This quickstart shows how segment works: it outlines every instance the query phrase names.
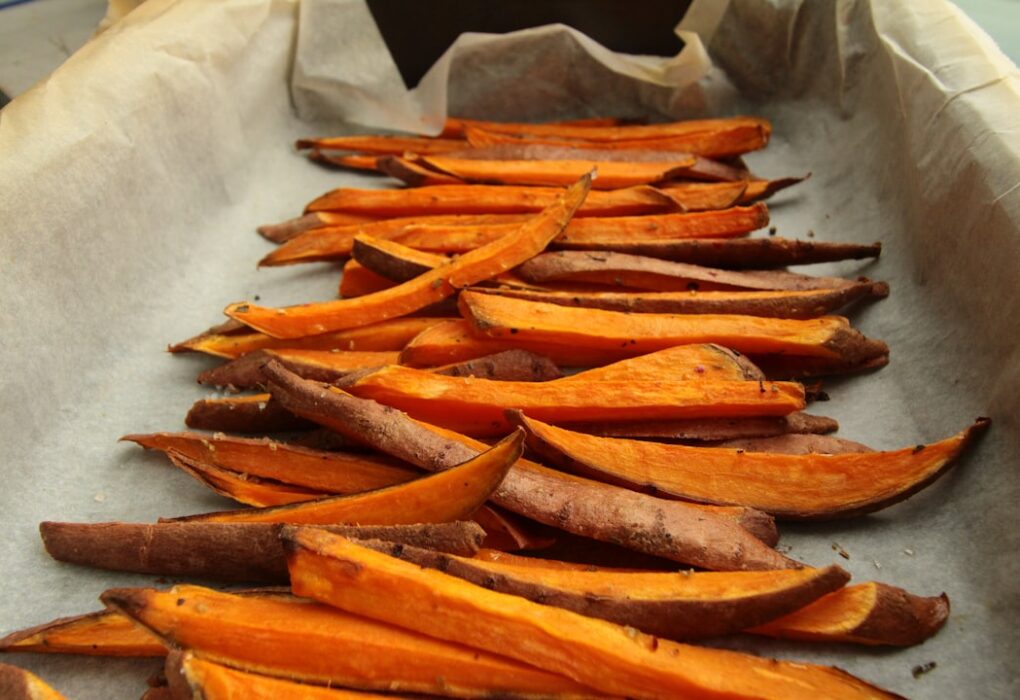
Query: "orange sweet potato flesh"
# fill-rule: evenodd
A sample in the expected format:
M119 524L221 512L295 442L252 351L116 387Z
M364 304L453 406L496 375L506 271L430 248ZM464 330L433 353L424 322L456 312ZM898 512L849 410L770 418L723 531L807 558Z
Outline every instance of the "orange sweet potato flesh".
M227 470L194 460L171 449L165 452L172 464L218 494L243 504L258 507L272 507L304 502L323 497L324 494L303 487L282 483Z
M380 157L376 155L348 154L340 155L328 154L318 149L314 148L306 154L309 160L331 167L362 171L379 172L378 162Z
M197 379L200 384L241 389L250 389L260 387L262 381L260 367L271 359L276 359L293 371L304 377L320 381L331 382L340 379L352 371L391 364L398 361L399 353L394 351L341 351L290 349L254 351L222 365L200 373Z
M491 185L444 185L397 190L368 190L341 188L327 193L308 204L308 212L335 212L380 218L446 215L513 214L537 213L556 203L562 194L563 188ZM655 188L643 186L619 190L592 192L577 212L577 216L628 216L675 211L682 209L675 195L668 195Z
M440 136L444 138L464 138L467 128L485 128L496 125L501 132L520 133L534 127L535 123L525 122L513 122L480 120L448 117ZM542 123L546 125L557 125L571 127L599 127L618 126L624 124L623 120L606 117L595 117L570 120L558 120Z
M179 585L166 592L149 589L114 589L102 594L103 603L128 615L177 647L187 648L204 659L256 673L316 684L461 697L485 696L501 692L525 695L590 694L584 687L561 676L467 646L446 642L338 610L332 607L283 595L239 596L198 587Z
M166 655L166 648L162 641L150 632L137 626L130 619L115 611L101 611L82 615L60 618L44 624L11 633L0 640L0 652L25 652L127 657L160 657Z
M981 418L960 434L930 445L885 452L784 455L750 452L725 448L694 447L592 436L548 425L517 412L513 419L529 431L529 446L547 459L587 476L679 498L708 503L746 505L787 519L825 519L844 518L873 512L910 497L943 474L971 441L986 429L989 421Z
M172 652L167 658L166 673L171 688L179 692L176 697L189 700L196 698L203 700L235 700L239 698L254 700L335 700L383 699L388 696L342 689L324 687L278 679L259 674L242 671L202 659L191 653Z
M344 259L352 253L354 237L360 233L377 238L387 239L402 235L404 230L410 226L433 226L470 227L495 225L509 227L501 233L513 232L512 226L522 223L531 217L531 213L515 214L447 215L400 217L360 224L321 227L305 231L284 242L260 261L258 266L276 266L307 262ZM491 242L492 237L483 243Z
M463 179L431 169L418 162L394 156L384 156L377 159L377 166L381 172L385 173L394 178L400 180L410 187L430 187L446 185L462 185L466 184Z
M330 150L350 151L357 153L385 155L400 155L406 152L422 154L443 153L463 149L467 144L463 139L401 136L361 135L351 136L299 139L295 144L298 150L312 148Z
M572 292L502 287L497 289L473 288L474 291L530 301L582 308L589 308L634 313L681 314L717 314L754 316L774 318L805 319L820 317L861 299L886 296L888 288L880 283L865 281L845 285L837 289L815 289L799 291L666 291L659 292L581 291Z
M476 510L471 519L485 530L485 538L482 543L484 547L502 551L515 551L547 548L556 542L553 530L533 521L494 506L486 505Z
M347 299L364 296L390 289L396 285L392 280L388 279L369 269L353 258L345 263L342 270L342 275L338 290L341 297Z
M0 696L6 700L64 700L64 696L56 691L38 677L30 672L12 665L0 663Z
M291 505L220 512L174 519L170 522L259 522L313 524L343 523L377 525L450 522L465 519L484 503L522 453L523 435L518 431L508 436L495 446L451 469L407 482L358 494L323 498Z
M359 234L355 239L351 255L357 262L376 273L390 280L401 282L409 280L432 269L450 262L448 257L418 250L387 240Z
M747 182L718 182L666 183L658 187L660 191L671 198L675 203L688 211L705 211L749 204L761 200L770 198L773 194L802 182L804 178L791 177L774 180L754 180Z
M933 597L917 596L897 587L875 582L868 582L848 587L829 594L797 611L768 623L746 630L752 633L784 639L891 646L909 646L921 643L936 633L943 626L949 615L949 598L944 594Z
M737 570L797 568L798 564L765 545L776 543L775 527L756 510L731 511L691 508L691 504L659 499L549 469L528 460L519 460L492 496L492 502L512 512L590 539L606 541L653 555L713 570ZM396 410L368 400L360 399L335 388L324 391L320 385L299 378L276 364L266 367L271 376L270 391L288 410L429 471L445 470L485 449L484 444L459 435L419 423Z
M498 592L358 546L345 539L312 530L294 530L289 536L289 564L294 592L352 611L430 635L487 650L497 649L519 660L564 675L604 693L639 698L683 697L724 698L888 698L893 696L836 669L763 659L728 651L688 646L655 637L608 622Z
M424 166L468 182L498 183L510 185L565 186L577 180L582 175L596 169L597 175L592 185L594 189L611 190L656 183L680 176L697 161L694 157L679 154L669 159L664 158L659 162L619 162L588 160L581 156L571 160L486 160L466 159L443 156L425 156L419 159Z
M746 620L771 620L797 610L844 585L850 578L848 573L838 567L762 572L635 572L587 571L532 567L456 557L417 548L363 540L364 546L419 565L436 569L483 587L635 628L647 633L671 639L704 638L734 633L754 624Z
M504 339L512 337L514 345L523 340L570 346L582 346L589 350L603 350L606 356L620 358L642 354L672 346L693 343L716 343L745 354L753 355L775 353L857 363L888 354L888 347L879 341L870 340L851 327L845 318L830 316L810 320L778 319L736 315L631 314L597 309L575 308L466 291L460 295L459 304L462 314L471 323L472 331L489 338Z
M243 331L227 333L205 333L171 347L170 352L199 352L229 359L234 359L250 352L264 349L366 351L399 351L413 338L428 327L449 319L422 316L386 320L367 326L295 339L280 340L242 326Z
M449 377L402 366L389 366L363 377L346 389L349 393L400 409L416 419L472 436L504 435L511 428L503 413L506 408L515 408L539 419L559 423L602 421L664 420L689 418L785 415L804 407L803 387L795 383L771 384L763 390L757 383L744 381L681 381L599 380L597 384L580 381L536 382L510 382L471 377Z
M724 347L713 344L694 344L676 346L633 358L619 361L602 367L586 370L559 380L565 382L637 381L754 381L763 380L765 375L746 358Z
M283 243L306 231L324 227L337 227L364 224L375 221L377 217L365 215L348 214L329 212L314 212L274 224L268 224L257 227L257 231L266 239L275 243Z
M505 272L543 250L550 241L563 230L573 213L586 198L591 179L587 176L565 191L560 199L541 214L521 225L517 232L466 254L451 262L388 290L353 299L278 309L271 309L243 303L229 306L225 313L244 323L272 336L292 338L363 326L408 314L452 296L457 290Z

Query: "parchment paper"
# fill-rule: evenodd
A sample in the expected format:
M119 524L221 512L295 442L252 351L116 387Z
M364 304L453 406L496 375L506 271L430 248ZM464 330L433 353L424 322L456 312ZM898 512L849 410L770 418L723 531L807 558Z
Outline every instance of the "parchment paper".
M934 0L909 3L734 0L707 46L717 65L685 90L614 73L572 31L540 29L486 46L465 38L471 60L485 54L485 72L448 57L448 98L462 116L551 117L647 113L653 117L756 113L773 119L776 133L769 149L748 159L756 172L775 176L813 172L810 180L770 202L779 234L842 241L883 241L880 261L811 267L818 273L864 274L892 282L891 298L853 312L854 324L892 346L892 364L878 373L826 383L833 400L812 409L841 420L841 435L885 449L947 437L981 414L994 417L993 430L949 475L904 504L855 522L781 528L793 556L813 564L839 563L861 580L884 580L926 595L949 592L954 611L945 629L925 645L901 651L774 643L739 638L719 644L837 665L909 697L1017 697L1020 687L1011 665L1020 657L1016 509L1020 372L1016 339L1020 237L1020 101L1016 69L952 5ZM38 541L40 520L142 520L229 507L156 457L115 441L125 433L180 429L188 406L210 392L192 383L207 358L168 356L163 348L217 321L225 303L245 298L276 306L333 296L338 272L330 265L256 271L254 264L271 246L253 233L255 225L292 216L312 197L340 185L382 186L378 180L320 170L292 151L292 140L327 128L296 117L291 104L342 107L344 115L390 115L364 86L306 94L308 76L317 74L307 15L329 5L357 15L356 4L244 1L149 0L84 47L47 81L0 111L0 434L3 458L0 633L98 607L97 594L114 585L153 585L153 578L91 571L50 561ZM70 698L138 697L157 662L24 655L4 658L38 672ZM541 103L527 92L539 81L503 82L497 95L476 81L499 80L518 66L513 58L537 53L567 69L543 74ZM359 68L378 47L365 34L361 43L334 42L355 55L323 54L322 64ZM440 87L428 102L392 102L422 125L442 114ZM573 92L599 70L617 75L600 96ZM712 13L699 2L686 29L711 35ZM936 660L936 669L914 680L911 667ZM848 561L836 555L833 542L851 554Z

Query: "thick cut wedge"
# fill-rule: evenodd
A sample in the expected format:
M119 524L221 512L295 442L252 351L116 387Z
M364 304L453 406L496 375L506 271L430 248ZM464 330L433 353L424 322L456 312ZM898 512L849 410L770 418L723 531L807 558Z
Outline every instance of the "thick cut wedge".
M332 607L280 594L238 596L198 587L178 585L166 593L150 589L113 589L103 594L102 602L128 615L177 647L188 648L202 658L255 673L326 685L462 697L485 696L502 692L526 695L589 694L584 687L561 676L473 648L436 639L351 614Z
M560 423L604 421L663 420L692 418L785 415L804 407L803 386L795 383L770 384L742 381L690 381L601 379L594 383L580 381L536 382L509 382L470 377L449 377L407 367L390 366L364 376L346 389L349 393L398 408L418 420L473 436L501 435L511 429L504 415L504 409L515 408L539 419Z
M359 614L367 615L439 638L490 650L497 649L522 661L567 676L604 693L641 698L682 697L727 698L886 698L895 697L836 669L764 659L726 651L682 645L604 621L486 589L434 570L426 569L359 546L343 538L311 530L296 530L289 536L289 565L295 592Z
M487 338L508 339L514 344L523 341L583 347L589 350L602 350L606 356L621 359L673 346L694 343L716 343L745 354L753 355L775 353L851 363L859 363L888 354L888 347L879 341L870 340L851 327L845 318L831 316L808 320L776 319L735 315L716 315L634 314L596 309L581 309L464 291L459 302L461 312L471 324L472 331Z
M432 369L434 373L456 377L465 377L469 376L508 381L546 381L558 379L563 376L557 365L547 358L537 354L519 350L510 350L460 363L454 363Z
M586 370L563 378L561 382L642 381L754 381L763 380L764 376L757 367L746 358L718 345L710 344L695 344L678 346L620 361L598 368Z
M82 615L60 618L44 624L14 632L0 639L0 652L25 652L127 657L160 657L166 655L166 648L161 640L120 613L106 610Z
M749 632L778 638L825 642L845 642L871 645L910 646L920 643L932 636L943 626L949 615L949 598L944 594L933 597L916 596L900 588L876 582L866 582L831 593L801 609L764 625L752 628Z
M772 620L800 608L841 587L849 580L849 574L837 567L764 572L678 572L648 573L576 570L532 567L455 557L422 549L380 542L362 541L365 546L413 563L442 571L485 588L636 628L644 632L671 639L703 638L735 633L751 625L746 620Z
M230 522L387 525L448 522L466 519L486 501L522 453L523 434L515 432L490 449L451 469L412 481L355 495L328 497L285 506L247 509L191 516L170 520L178 522Z
M338 288L339 296L346 300L368 295L387 290L395 286L394 282L365 267L355 259L350 259L343 265L341 281Z
M64 700L64 696L52 688L37 676L26 670L10 665L0 663L0 696L6 700Z
M519 460L492 496L493 503L533 520L593 539L615 543L639 551L709 569L726 570L795 568L799 565L762 543L776 543L775 527L754 510L730 511L691 508L690 504L658 499L552 470L526 460ZM486 448L481 442L416 422L398 411L371 401L357 398L338 389L327 390L271 364L273 394L287 408L325 426L430 471L444 470Z
M839 427L838 422L831 418L796 412L786 416L733 419L696 419L684 421L664 421L610 422L575 424L570 427L575 431L608 437L699 443L738 439L765 438L803 433L811 435L835 432Z
M435 138L408 136L355 135L348 136L298 139L295 147L300 150L313 148L329 150L348 151L358 153L384 155L400 155L406 152L421 154L443 153L460 150L467 146L466 140L450 138Z
M268 224L257 227L257 231L266 239L275 243L283 243L307 231L319 228L357 225L369 223L376 221L378 217L330 212L314 212L274 224Z
M193 404L185 418L186 426L193 429L237 433L259 434L305 430L313 427L309 422L297 417L283 409L267 394L248 395L206 399L200 399Z
M280 309L271 309L243 303L230 305L225 313L261 331L277 337L292 338L363 326L408 314L451 296L459 289L500 274L526 260L545 248L549 241L561 232L588 192L591 179L587 176L566 191L558 200L541 214L522 225L517 232L462 256L456 260L390 289L355 299L304 305Z
M529 431L529 446L550 461L590 477L674 497L709 503L751 506L785 519L827 519L849 517L876 511L910 497L943 474L966 446L987 428L989 421L981 418L964 432L940 442L895 451L836 454L777 455L724 448L694 447L600 437L583 434L548 425L517 412L513 419Z
M230 322L235 330L229 333L209 332L170 347L171 352L200 352L220 357L232 359L257 350L282 348L291 350L358 351L399 351L415 336L432 325L449 320L444 318L411 317L393 319L358 328L296 339L280 340L252 330L246 326Z
M790 177L776 180L752 180L744 182L674 183L665 183L659 187L660 191L671 198L676 204L688 211L703 211L727 208L750 203L770 198L773 194L802 182L805 178Z
M200 578L228 582L278 583L287 581L286 567L279 537L279 525L263 523L74 523L42 522L40 531L44 545L50 556L59 561L105 569L163 576ZM485 534L478 525L470 522L379 526L324 525L319 527L355 538L378 539L467 556L471 556L479 547Z
M271 359L276 359L293 371L306 378L327 382L333 382L356 370L392 364L398 361L399 353L394 351L384 352L309 350L294 349L254 351L229 362L199 374L198 382L202 384L239 389L254 389L261 385L261 366Z

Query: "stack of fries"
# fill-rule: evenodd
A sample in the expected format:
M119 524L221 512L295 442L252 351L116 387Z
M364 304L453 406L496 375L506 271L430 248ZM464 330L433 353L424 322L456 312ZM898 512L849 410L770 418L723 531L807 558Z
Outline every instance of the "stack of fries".
M890 698L896 696L836 669L767 659L688 643L738 633L829 643L904 646L920 643L941 629L950 611L947 596L922 597L883 582L857 583L839 566L812 567L778 552L776 520L848 519L896 504L936 480L987 425L987 418L940 442L883 452L835 436L836 420L802 411L821 386L801 380L881 368L890 350L830 312L890 293L882 282L794 274L784 266L875 257L881 246L747 236L769 224L767 198L800 179L762 179L749 172L740 155L766 146L772 127L762 118L739 117L644 126L601 120L537 125L451 120L440 137L368 136L310 139L297 144L315 161L397 177L406 189L334 189L310 202L303 216L259 230L278 245L262 266L345 260L338 300L273 309L242 301L226 308L230 321L170 348L227 359L199 376L200 383L249 392L197 402L185 418L192 432L126 436L246 508L162 520L156 524L47 522L40 526L46 549L57 560L116 570L253 585L290 584L228 593L184 584L170 589L113 589L101 595L107 609L12 633L0 641L0 650L123 656L166 656L166 677L146 698L352 698L404 692L456 697ZM13 697L59 697L32 675L0 664L0 688Z

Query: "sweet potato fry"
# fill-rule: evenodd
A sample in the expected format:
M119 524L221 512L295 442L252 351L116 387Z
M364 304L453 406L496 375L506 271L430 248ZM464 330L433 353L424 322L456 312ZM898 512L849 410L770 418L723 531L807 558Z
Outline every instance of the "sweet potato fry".
M166 649L162 641L121 614L110 611L100 611L87 614L60 618L47 623L11 633L0 640L0 652L25 652L127 657L160 657L166 655Z
M876 582L866 582L831 593L801 609L769 623L749 629L749 632L778 638L810 641L845 642L872 645L910 646L920 643L932 636L943 626L949 615L949 598L944 594L933 597L916 596L900 588Z
M712 342L749 355L776 353L856 363L889 354L886 344L865 337L850 326L845 318L830 316L809 320L773 319L733 315L709 315L632 314L598 309L580 309L466 291L460 295L459 306L474 332L489 338L504 339L512 337L512 347L521 341L580 346L590 350L604 350L606 357L619 358L638 355L676 345Z
M690 504L659 499L555 471L526 460L519 460L493 495L492 502L517 514L591 539L606 541L653 555L709 569L728 570L796 568L798 564L762 544L776 542L775 529L755 511L691 510ZM338 389L323 390L322 386L300 378L276 364L266 368L273 376L270 387L275 397L291 411L429 471L444 470L486 448L484 444L413 421L400 412L371 401L359 399Z
M651 572L647 573L565 570L552 568L524 567L457 557L407 546L362 540L364 546L419 565L439 570L485 588L636 628L647 633L676 640L712 637L734 633L758 623L747 624L746 620L772 620L797 610L844 585L851 576L839 567L762 572Z
M247 433L260 434L304 430L312 427L309 422L297 417L285 410L267 394L257 394L222 398L200 399L193 404L185 418L185 425L192 429L234 433Z
M665 183L658 187L659 191L668 196L678 205L689 211L703 211L728 208L770 198L775 193L802 182L805 178L790 177L774 180L752 180L744 182L688 183Z
M686 421L658 421L583 423L571 425L573 430L599 436L668 441L705 442L745 438L766 438L794 433L819 434L834 432L838 429L838 423L831 418L796 412L785 416L732 419L694 419Z
M448 257L418 250L387 240L360 234L355 237L352 249L352 257L359 264L379 275L395 282L405 282L451 261ZM516 226L507 232L512 233Z
M483 160L456 158L441 156L424 156L418 159L423 166L433 171L452 176L462 182L513 185L546 186L567 186L582 175L594 170L598 173L592 185L594 189L611 190L654 184L683 176L696 162L696 158L682 154L675 154L673 158L664 158L657 162L619 162L587 160L582 156L569 160ZM416 183L400 177L415 187ZM441 184L429 181L420 184Z
M408 482L357 494L322 498L290 505L219 512L167 520L167 522L226 522L329 524L339 523L377 525L450 522L465 519L486 501L521 454L523 440L520 432L515 432L490 449L465 461L457 467Z
M272 507L305 502L326 496L325 494L299 486L283 483L228 470L195 460L172 449L167 451L166 455L172 464L217 494L243 504L258 507Z
M187 648L202 658L237 668L292 680L327 685L462 697L488 696L503 693L529 695L592 694L582 686L563 677L494 654L432 638L287 595L239 596L194 586L179 585L164 593L150 589L113 589L103 594L103 602L135 619L175 646Z
M597 384L584 381L532 382L510 382L471 377L447 377L407 367L389 366L365 376L346 388L349 393L403 410L416 419L472 436L504 435L511 428L503 413L506 408L515 408L539 419L559 423L598 421L666 420L690 418L784 415L804 407L803 387L797 383L771 384L763 389L757 382L707 380L698 382L680 381L597 380Z
M242 330L225 333L207 332L170 347L170 352L199 352L230 359L261 349L285 349L357 351L399 351L415 336L432 325L449 320L442 318L431 318L422 316L386 320L368 326L283 341L252 330L240 323Z
M422 154L444 153L451 151L461 150L467 146L466 140L450 138L436 138L404 136L357 135L349 136L299 139L294 146L299 150L316 149L347 151L357 153L383 155L400 155L406 152Z
M588 241L581 237L568 238L572 227L568 226L567 231L552 243L551 247L572 250L599 250L630 254L707 266L731 269L758 269L845 260L856 260L879 257L882 244L855 244L787 239L778 237L758 238L712 238L700 234L696 237L657 240L640 233L630 237L620 236L613 238L606 236L600 240ZM730 211L742 211L744 206L733 209L671 216L684 217L721 215ZM406 229L399 239L406 244L412 232L419 229L413 226ZM595 221L599 219L584 219L574 223Z
M39 529L47 552L58 561L104 569L176 577L193 577L228 582L278 583L287 581L286 567L279 537L279 525L256 523L74 523L42 522ZM478 525L469 522L379 526L322 525L325 529L356 538L379 539L471 557L481 544L484 533Z
M887 365L889 361L889 353L879 353L873 356L864 358L857 356L842 358L803 357L779 354L756 355L754 361L771 380L789 380L820 377L831 375L854 373L876 370Z
M727 290L794 291L839 289L855 285L855 281L842 278L810 276L779 270L734 271L606 251L559 251L539 254L520 265L516 271L524 280L537 284L556 282L580 282L655 291ZM887 294L888 286L880 285L877 292Z
M741 450L745 452L758 452L794 455L821 454L835 455L874 452L873 449L861 443L829 435L789 433L777 436L729 439L710 445L714 447Z
M257 389L262 383L260 367L271 359L275 359L302 377L327 382L333 382L356 370L396 363L400 353L393 351L339 351L288 349L266 349L251 352L229 362L201 373L197 376L199 384L238 389Z
M384 156L378 158L376 162L379 171L401 181L410 187L431 187L447 185L458 185L462 186L466 184L465 180L427 167L417 162L394 156Z
M444 215L401 217L361 224L322 227L306 231L289 239L261 260L258 266L278 266L306 262L341 260L351 255L354 237L360 233L383 239L397 237L409 226L450 226L455 227L496 225L511 227L524 222L534 214L517 214ZM513 228L508 228L504 233L511 232ZM491 242L492 237L483 243Z
M396 283L367 268L352 258L345 263L342 270L342 275L338 290L340 296L344 299L351 299L372 294L386 290L396 286Z
M283 243L304 232L323 227L333 227L359 225L375 221L377 217L366 215L347 214L332 212L313 212L275 224L270 224L259 226L256 231L268 240L275 243Z
M483 562L501 563L509 567L549 569L563 571L624 571L627 569L610 569L586 564L539 557L518 555L486 547L481 547L472 558Z
M555 427L515 412L512 420L528 430L528 445L549 461L589 477L699 502L750 506L786 519L829 519L850 517L876 511L910 497L943 474L969 443L987 428L988 419L978 419L970 428L941 442L896 451L835 454L776 455L731 449L675 445L591 436Z
M571 292L516 288L472 288L472 291L531 301L572 307L634 313L677 314L726 314L791 319L807 319L820 317L861 299L887 297L888 288L885 284L868 281L855 282L835 289L815 289L800 291L607 291Z
M484 649L497 649L517 659L568 676L603 693L643 698L680 697L778 698L889 698L893 696L835 669L759 658L733 652L690 646L660 639L615 624L486 589L448 575L387 556L328 533L300 529L288 531L288 561L295 593L435 637Z
M508 350L502 352L460 363L456 363L434 368L433 373L454 377L477 377L505 381L548 381L561 378L562 374L558 367L549 359L539 355L521 350Z
M277 309L265 308L246 303L232 304L224 311L230 316L260 331L278 337L292 338L358 327L405 315L452 296L457 290L502 273L538 253L563 229L588 192L590 177L586 176L562 193L557 202L520 227L518 231L464 255L453 261L391 289L359 298Z
M7 664L0 663L0 696L7 700L64 700L64 696L57 692L37 676L26 670Z
M485 128L497 124L499 129L509 131L515 128L521 131L534 127L535 123L515 122L498 122L448 117L440 136L444 138L464 138L465 132L468 127L477 128ZM625 122L616 118L597 117L572 120L560 120L543 123L574 127L597 127L620 126Z
M446 185L396 190L366 190L342 188L331 191L312 201L307 208L309 212L328 211L380 218L446 215L511 214L537 213L554 204L562 194L562 188L546 187L467 185L457 186ZM622 216L677 211L681 209L675 195L668 195L653 187L635 187L622 190L592 192L577 212L577 216Z
M378 163L379 155L348 154L340 155L326 153L314 147L306 154L309 160L332 168L336 168L380 173Z
M765 378L759 369L746 358L718 345L710 344L695 344L677 346L629 359L619 361L602 367L586 370L562 379L563 382L639 381L757 381Z
M472 520L485 530L485 538L482 543L483 546L504 551L513 551L545 548L555 543L556 539L552 534L552 529L494 506L485 505L473 514Z
M201 659L192 652L183 653L175 651L167 655L166 674L171 687L176 693L174 697L186 700L197 698L204 700L235 700L239 698L287 700L383 700L392 696L324 687L274 678L256 673L251 673Z

